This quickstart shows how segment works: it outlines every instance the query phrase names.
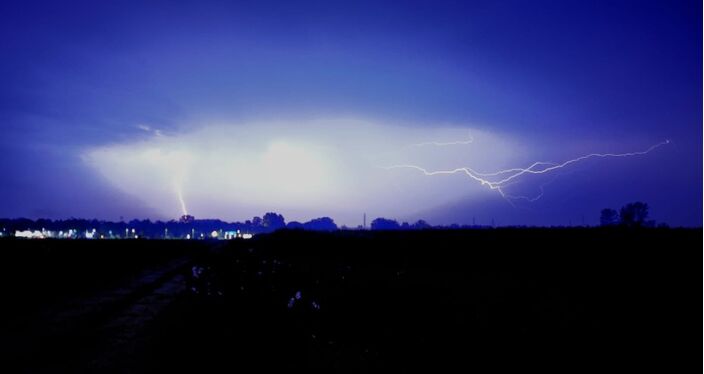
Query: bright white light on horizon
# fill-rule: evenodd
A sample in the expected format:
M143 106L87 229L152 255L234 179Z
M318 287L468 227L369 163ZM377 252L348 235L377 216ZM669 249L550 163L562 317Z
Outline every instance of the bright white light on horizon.
M33 231L27 230L19 231L18 229L15 233L15 237L20 238L40 239L44 239L45 237L43 233L37 230Z

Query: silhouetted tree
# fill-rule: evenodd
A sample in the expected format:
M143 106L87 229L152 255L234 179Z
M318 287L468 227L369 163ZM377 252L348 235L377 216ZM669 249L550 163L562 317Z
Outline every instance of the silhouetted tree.
M424 220L418 220L416 223L412 224L411 228L414 229L428 229L432 227L431 225Z
M262 225L268 230L274 231L285 227L286 226L284 217L279 214L271 212L267 212L262 219Z
M338 228L334 221L329 217L319 217L321 218L316 218L303 224L304 229L308 230L317 231L334 231L338 229Z
M252 226L257 227L262 225L262 218L255 216L254 218L253 216L252 223L251 221Z
M304 229L304 225L301 223L297 221L292 221L288 223L287 222L286 228L291 229Z
M606 208L601 210L600 222L601 226L613 226L618 224L619 222L619 218L618 213L615 209Z
M371 229L374 230L396 230L400 229L400 226L397 221L380 217L375 219L371 222Z
M621 224L626 226L633 227L639 227L644 226L649 222L645 220L647 220L648 216L648 212L649 206L645 203L637 202L627 204L620 209L620 220Z

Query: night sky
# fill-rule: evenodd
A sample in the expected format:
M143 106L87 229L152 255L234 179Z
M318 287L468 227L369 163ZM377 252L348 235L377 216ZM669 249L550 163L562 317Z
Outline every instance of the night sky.
M293 1L63 2L14 1L0 4L0 168L0 217L132 219L173 219L187 211L197 217L243 220L275 210L291 221L331 215L339 224L360 225L363 213L409 221L423 218L434 224L458 223L548 225L597 224L601 208L617 208L635 200L650 204L651 218L677 226L702 226L702 1L557 1L297 2ZM593 153L623 154L644 151L667 140L671 141L645 153L622 157L591 157L545 173L521 175L497 191L463 173L426 175L408 164L431 172L467 168L485 175L513 168L527 168L536 161L560 163Z

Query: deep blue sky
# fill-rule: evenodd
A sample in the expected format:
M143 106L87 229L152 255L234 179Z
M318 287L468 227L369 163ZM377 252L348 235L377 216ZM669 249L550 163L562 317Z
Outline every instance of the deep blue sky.
M668 138L674 143L645 156L623 160L601 160L576 167L550 183L542 200L516 209L492 194L435 202L426 197L413 214L373 210L374 198L358 210L404 219L427 218L433 223L488 221L511 224L544 224L595 223L601 207L615 207L639 199L651 204L653 218L676 225L702 226L702 10L700 1L552 1L302 2L284 1L102 2L51 2L23 1L0 4L0 166L4 172L0 188L0 217L172 218L144 192L116 186L104 168L100 173L85 163L85 152L115 145L138 144L154 136L185 137L210 123L256 123L269 120L298 122L317 119L352 118L428 131L440 126L465 127L517 140L527 151L511 155L523 167L539 159L560 161L586 153L639 151ZM196 217L223 215L203 201ZM244 219L235 203L226 219ZM324 203L311 211L324 214Z

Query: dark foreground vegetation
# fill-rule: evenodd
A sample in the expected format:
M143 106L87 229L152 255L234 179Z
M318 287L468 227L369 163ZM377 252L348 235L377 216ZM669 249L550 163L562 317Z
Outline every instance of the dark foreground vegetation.
M572 372L576 370L625 371L661 368L673 373L701 363L702 263L702 230L601 228L597 229L519 229L319 233L298 231L281 231L249 240L201 241L122 240L118 241L0 240L2 308L0 338L3 365L29 372L75 372L262 371L270 369L316 372L393 372L442 368L465 372L509 369Z

